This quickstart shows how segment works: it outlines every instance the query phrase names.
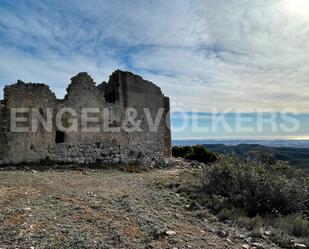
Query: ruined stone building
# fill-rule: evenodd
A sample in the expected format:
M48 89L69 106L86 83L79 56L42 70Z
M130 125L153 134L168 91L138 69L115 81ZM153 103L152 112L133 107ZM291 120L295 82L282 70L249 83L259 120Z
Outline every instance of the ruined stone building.
M129 72L117 70L110 77L108 83L104 82L97 86L91 77L86 73L80 73L71 79L71 83L68 87L66 96L62 99L57 99L55 95L46 84L26 83L20 81L4 88L4 99L0 101L0 164L15 164L27 162L39 162L48 161L62 163L107 163L120 164L148 162L155 164L164 163L164 158L170 156L171 138L169 126L169 98L163 95L160 88L151 82ZM81 129L83 124L83 113L85 108L93 108L88 117L97 118L100 127L104 124L109 129L101 129L94 131L85 131ZM128 107L137 110L138 117L133 116L130 120L134 122L140 119L137 130L118 129L128 118ZM29 127L31 128L16 132L12 128L12 110L18 110L15 114L19 122L16 126ZM162 109L163 114L159 121L156 129L152 129L146 121L151 117L153 122ZM45 129L43 121L47 122L49 116L52 121L52 129ZM56 124L56 119L61 111L61 130ZM95 127L99 125L94 122L88 125ZM74 122L76 130L70 128ZM31 129L34 124L38 125L36 129ZM37 122L33 122L34 112L36 114L35 118ZM69 108L75 112L65 112ZM129 122L127 128L133 125ZM21 112L18 108L23 108Z

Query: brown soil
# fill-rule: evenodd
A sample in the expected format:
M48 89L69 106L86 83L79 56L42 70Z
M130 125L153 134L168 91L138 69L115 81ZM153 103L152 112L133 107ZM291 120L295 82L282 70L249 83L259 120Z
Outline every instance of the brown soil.
M185 169L179 168L174 169L143 171L136 173L114 170L62 170L30 171L0 171L0 248L135 248L225 248L242 248L244 241L229 239L218 236L218 229L222 228L222 224L212 223L196 217L192 211L187 210L188 201L176 193L173 189L158 187L158 182L172 182L177 180ZM169 236L164 232L168 230L176 231L175 235ZM272 245L266 248L276 248ZM135 172L131 168L127 171Z

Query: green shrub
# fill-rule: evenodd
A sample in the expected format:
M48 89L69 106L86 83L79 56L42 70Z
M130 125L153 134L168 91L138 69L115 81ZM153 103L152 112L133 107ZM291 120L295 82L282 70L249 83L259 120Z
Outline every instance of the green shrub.
M172 149L172 155L175 157L181 157L189 160L193 160L204 163L206 164L215 162L218 158L217 154L208 150L202 145L197 145L195 146L174 146Z
M234 208L230 209L224 208L217 214L219 220L222 221L229 220L233 221L237 221L239 218L240 217L246 216L245 212L243 210Z
M252 218L252 226L250 235L253 237L262 237L263 235L263 231L264 219L258 215L254 218Z
M290 236L286 233L280 230L279 230L275 232L273 237L272 240L275 243L283 248L291 248L292 241L292 237Z
M272 214L276 215L283 214L289 214L299 212L308 212L309 208L309 179L301 176L290 178L281 174L279 175L275 173L276 167L269 167L265 164L253 161L250 162L242 161L230 156L220 156L219 160L209 167L203 168L203 190L205 194L210 195L222 196L228 199L228 202L235 207L243 209L248 212L249 216L253 217L259 214Z
M206 163L204 164L212 163L216 161L218 157L217 156L215 153L208 150L203 146L201 145L197 145L192 147L192 152L186 155L185 158L191 160L195 160L199 162Z
M175 157L181 157L183 158L189 154L193 153L192 152L192 147L190 146L174 146L172 149L172 155Z
M200 199L202 199L203 203L203 205L210 209L211 210L216 214L218 214L221 210L226 209L231 209L233 208L229 202L228 198L224 197L220 195L209 195L204 196L200 194Z
M243 227L246 228L251 231L252 230L253 230L255 225L255 221L254 218L250 218L245 216L242 216L237 218L237 225L243 228Z
M292 235L300 237L308 237L309 235L309 222L308 217L298 214L292 214L294 215L289 215L285 217L278 218L274 225L277 229L286 233L290 235Z
M292 226L292 231L291 233L296 236L300 236L305 237L309 236L309 221L300 216L297 216L294 220Z

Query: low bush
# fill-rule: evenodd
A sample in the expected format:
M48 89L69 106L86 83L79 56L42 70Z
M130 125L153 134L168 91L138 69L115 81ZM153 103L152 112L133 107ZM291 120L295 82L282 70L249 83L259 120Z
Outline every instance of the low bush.
M289 215L285 217L281 217L276 220L274 226L276 228L281 231L283 231L288 234L300 237L308 237L309 235L309 222L308 217L298 214L292 214L294 215Z
M192 147L190 146L174 146L172 149L172 155L175 157L179 157L186 158L184 157L191 153L192 153Z
M222 210L221 209L217 215L219 220L222 221L230 220L234 221L238 219L240 217L244 217L246 215L243 210L239 209L231 208L232 209L224 208Z
M254 161L244 161L228 155L219 155L214 163L208 165L203 167L202 171L197 171L203 175L196 176L191 173L193 179L187 177L191 181L182 182L177 189L178 192L194 201L199 209L207 208L211 213L216 215L219 220L224 221L229 220L241 227L245 227L252 232L249 234L253 237L264 236L263 230L268 229L271 231L271 240L279 245L286 247L290 247L293 236L305 238L309 238L309 177L302 171L289 166L286 162L278 161L273 164ZM204 214L199 214L199 217L204 217ZM198 181L198 176L202 180Z
M276 169L281 168L279 164L269 167L265 164L253 161L242 161L230 156L220 156L219 160L211 166L203 168L203 190L207 195L211 195L221 196L228 199L228 203L234 207L243 209L248 212L249 216L253 217L259 214L263 214L284 215L299 212L308 212L309 208L309 179L299 174L289 178L283 174L275 174Z
M206 164L215 162L216 161L218 157L217 154L206 149L204 146L200 145L197 145L192 147L192 152L186 155L185 158L191 160L193 160L204 163Z
M218 158L217 154L208 150L202 145L197 145L195 146L174 146L172 149L172 155L175 157L181 157L189 160L193 160L204 163L206 164L215 162Z

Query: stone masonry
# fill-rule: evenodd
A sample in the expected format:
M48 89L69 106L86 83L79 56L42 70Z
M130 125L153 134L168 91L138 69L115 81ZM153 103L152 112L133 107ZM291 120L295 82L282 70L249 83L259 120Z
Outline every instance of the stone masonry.
M80 73L71 79L71 83L67 89L67 93L64 99L57 99L55 95L46 84L18 82L4 88L4 99L0 101L0 165L45 162L90 164L94 163L109 164L147 164L155 166L162 166L166 157L171 156L171 135L169 127L169 98L163 95L160 88L151 82L145 80L139 76L128 72L117 70L110 77L108 83L104 82L97 86L91 77L86 73ZM13 108L26 108L18 115L24 118L23 126L31 127L33 118L31 110L39 110L39 116L46 121L50 112L53 126L50 130L46 130L40 122L36 130L30 129L20 132L12 131L12 113ZM87 116L94 116L100 121L92 126L107 124L109 129L101 129L97 131L82 131L83 117L83 112L85 108L99 109L99 113L95 112ZM141 120L139 124L139 129L133 131L121 128L117 131L117 127L121 127L128 118L128 107L137 110L137 117L133 116L129 121ZM156 130L151 129L146 119L150 117L154 120L160 109L164 111ZM64 112L61 118L61 130L56 124L56 118L60 111L65 108L72 108L76 113ZM63 129L69 127L74 120L77 125L77 130ZM128 128L132 124L128 121Z

